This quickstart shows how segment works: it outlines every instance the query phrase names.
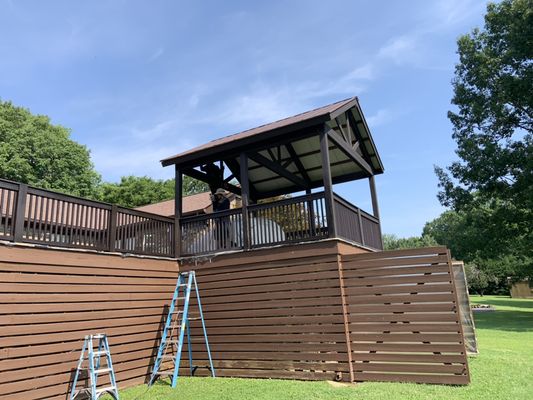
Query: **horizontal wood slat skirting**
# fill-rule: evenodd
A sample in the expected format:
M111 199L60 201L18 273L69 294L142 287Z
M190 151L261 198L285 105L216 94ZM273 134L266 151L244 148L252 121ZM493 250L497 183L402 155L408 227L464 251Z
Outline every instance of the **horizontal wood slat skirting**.
M190 261L180 265L183 270L196 269L213 354L218 376L250 376L266 378L333 379L364 381L369 380L456 384L467 384L469 379L461 327L458 318L456 292L450 273L449 256L445 248L439 247L375 253L365 252L340 242L310 244L245 253L221 255L211 259ZM199 375L207 375L207 356L200 348L194 359L200 359ZM200 335L202 331L193 329L193 335Z
M157 352L160 334L164 323L166 305L173 294L179 266L175 260L163 260L84 252L40 249L21 246L0 246L0 399L65 399L79 358L84 335L91 333L106 332L108 336L117 379L120 387L143 383Z
M462 328L458 312L458 301L451 268L451 262L447 248L432 248L414 249L358 255L348 255L341 257L348 306L354 375L355 381L402 381L423 383L466 384L470 381Z
M221 255L212 258L180 260L180 269L196 271L217 376L300 379L304 380L385 381L455 384L467 384L469 377L463 334L457 309L457 296L447 250L440 247L371 253L338 241L326 241L284 247ZM120 388L144 382L154 360L167 309L177 279L178 263L172 261L21 247L0 247L0 399L62 399L66 397L85 333L107 332ZM191 321L192 347L198 376L207 375L208 356L200 337L202 333L200 322ZM189 375L188 360L184 356L180 374Z

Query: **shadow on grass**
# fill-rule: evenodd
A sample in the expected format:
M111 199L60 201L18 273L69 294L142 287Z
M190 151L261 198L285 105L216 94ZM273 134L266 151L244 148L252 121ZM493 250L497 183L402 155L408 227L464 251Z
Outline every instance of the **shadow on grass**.
M533 331L533 312L498 310L494 312L474 313L474 316L476 328L500 330L519 332L526 332ZM490 301L490 304L495 304L495 301Z

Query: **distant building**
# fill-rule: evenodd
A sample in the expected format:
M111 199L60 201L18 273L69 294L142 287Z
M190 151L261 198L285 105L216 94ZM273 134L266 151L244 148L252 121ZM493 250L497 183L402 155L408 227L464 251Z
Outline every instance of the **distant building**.
M200 193L183 197L182 202L183 212L182 216L192 216L205 214L213 212L211 199L210 198L210 191ZM174 217L174 199L164 201L143 206L135 208L137 210L151 213L163 216L170 217ZM227 196L230 201L231 208L240 207L240 198L232 193L228 193Z

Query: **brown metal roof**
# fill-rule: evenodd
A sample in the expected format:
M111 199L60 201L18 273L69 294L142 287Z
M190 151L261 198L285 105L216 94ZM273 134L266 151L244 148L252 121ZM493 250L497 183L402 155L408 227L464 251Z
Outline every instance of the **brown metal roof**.
M270 123L211 141L205 144L164 159L160 161L165 166L175 164L177 160L196 153L202 153L210 149L212 150L220 146L230 143L235 145L244 139L250 138L265 133L293 125L297 128L298 124L307 121L316 119L320 117L328 116L338 110L352 103L356 104L357 100L356 96L347 99L286 118Z
M186 175L208 182L209 176L199 171L198 167L221 161L226 168L224 177L231 179L230 174L239 179L240 171L240 154L244 153L248 155L248 175L251 194L255 200L323 186L321 150L319 137L323 133L327 131L331 173L333 183L341 183L383 173L383 166L356 96L287 118L215 140L161 161L163 166L174 165Z

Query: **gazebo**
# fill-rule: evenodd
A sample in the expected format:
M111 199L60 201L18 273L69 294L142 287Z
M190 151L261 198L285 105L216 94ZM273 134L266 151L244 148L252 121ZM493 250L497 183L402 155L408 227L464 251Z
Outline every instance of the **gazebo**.
M176 256L189 256L230 251L249 250L254 248L335 238L372 250L382 250L382 244L378 204L374 176L383 173L383 166L363 114L357 96L213 141L161 161L163 166L174 166L176 179L175 222ZM242 197L242 207L200 216L184 217L182 213L182 190L183 174L208 183L212 191L222 188ZM334 193L332 185L361 179L368 179L373 213L366 212Z

